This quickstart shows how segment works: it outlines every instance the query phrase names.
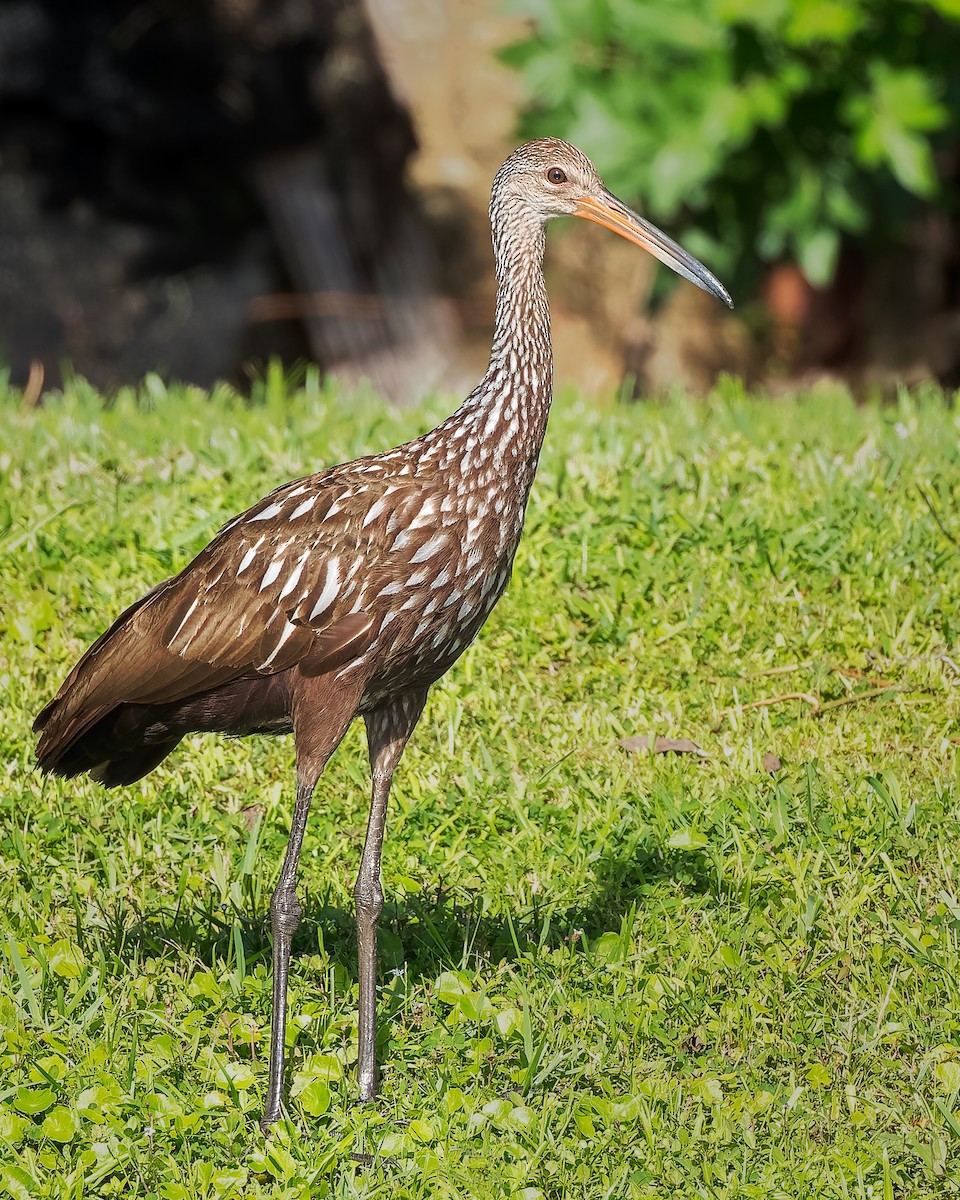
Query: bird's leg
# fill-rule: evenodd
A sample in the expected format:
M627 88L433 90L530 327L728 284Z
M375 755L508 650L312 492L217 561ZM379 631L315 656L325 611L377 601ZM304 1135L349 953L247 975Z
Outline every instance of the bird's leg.
M293 714L297 767L297 791L287 848L277 884L271 900L271 922L273 942L273 998L268 1086L261 1126L265 1134L280 1115L285 1057L286 1003L292 940L301 918L302 910L296 894L297 871L313 792L326 763L339 744L353 718L360 693L344 689L336 695L336 705L324 707L315 693L323 681L300 683Z
M426 692L411 692L403 695L365 717L373 782L371 804L364 848L355 888L358 941L359 991L359 1046L358 1069L360 1099L365 1102L374 1101L377 1092L376 1029L377 929L383 906L383 894L381 882L381 857L388 799L394 770L421 714L426 697Z
M297 870L313 792L316 782L316 773L302 778L298 772L297 795L288 843L278 882L270 904L273 947L273 987L269 1077L267 1093L261 1127L264 1132L279 1118L285 1058L286 1002L292 939L301 919L302 909L296 894Z

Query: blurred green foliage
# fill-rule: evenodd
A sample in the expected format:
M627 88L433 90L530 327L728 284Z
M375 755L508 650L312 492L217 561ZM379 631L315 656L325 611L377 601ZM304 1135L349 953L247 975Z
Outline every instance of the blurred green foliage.
M530 99L522 120L526 135L554 134L574 141L594 157L613 190L638 202L652 218L686 230L685 243L734 284L747 287L765 262L796 259L811 282L822 286L832 280L843 235L859 235L876 251L895 245L919 202L937 197L940 190L935 154L939 137L960 124L960 0L514 0L513 11L533 19L529 36L505 50L506 60L522 72Z

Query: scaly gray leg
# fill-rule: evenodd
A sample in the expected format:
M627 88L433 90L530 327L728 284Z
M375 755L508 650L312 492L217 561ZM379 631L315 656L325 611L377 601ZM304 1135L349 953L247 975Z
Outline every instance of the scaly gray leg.
M328 680L323 677L300 677L295 682L292 710L297 767L297 787L296 800L287 847L278 882L271 901L271 920L273 939L273 1006L271 1027L269 1081L261 1127L265 1134L279 1117L284 1073L287 989L292 939L300 920L302 910L296 895L297 872L313 791L327 762L336 749L353 719L363 686L359 676L353 690L343 687L330 697Z
M359 1051L358 1070L360 1099L365 1102L374 1101L377 1093L376 1029L377 927L383 904L380 868L388 798L394 770L422 712L426 697L426 691L408 693L372 713L364 715L373 780L371 804L365 843L355 889L358 941L359 987Z
M261 1127L264 1133L279 1118L285 1058L286 1003L292 939L301 919L302 910L296 894L297 870L315 782L302 781L298 778L296 801L287 848L278 883L271 899L271 923L273 942L273 987L269 1077L267 1093Z

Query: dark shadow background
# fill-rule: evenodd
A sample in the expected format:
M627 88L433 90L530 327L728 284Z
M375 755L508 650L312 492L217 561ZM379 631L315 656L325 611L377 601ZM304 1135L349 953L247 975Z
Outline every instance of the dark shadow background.
M205 386L224 378L245 388L245 375L274 356L287 365L309 358L348 384L364 378L392 400L412 400L438 388L456 392L472 385L488 348L493 285L484 202L491 171L512 143L479 122L497 39L472 42L463 0L382 2L395 29L423 31L419 77L471 76L471 89L417 88L397 70L397 44L380 46L371 24L374 0L0 0L0 365L31 402L75 372L107 394L152 372ZM635 252L584 237L554 238L550 261L562 264L552 283L559 379L569 375L591 391L657 393L679 385L702 393L725 371L768 389L803 387L818 373L841 375L863 395L933 378L948 388L960 385L960 145L953 120L937 136L938 195L921 200L900 188L901 232L878 241L883 215L873 206L860 233L844 235L830 283L814 286L794 259L747 245L735 315L661 272L634 270ZM725 168L764 213L771 202L756 182L789 160L791 130L728 149ZM902 13L960 40L960 22L885 0L862 11L880 43L895 37ZM960 74L939 62L911 61L893 45L888 62L931 76L932 95L957 112ZM524 82L525 132L580 133L576 120L550 108L531 125L549 90ZM643 118L627 104L619 134L596 132L589 147L602 169ZM830 144L841 117L822 97L797 129ZM610 47L568 35L562 49L570 64L604 62ZM406 182L416 147L415 115L434 174L415 191ZM518 0L517 11L529 17L508 35L529 39L514 67L536 46L539 8ZM810 43L811 79L829 84L830 38ZM507 21L497 0L476 0L468 13L480 29ZM682 211L661 222L683 242L686 219ZM800 194L803 181L787 171L784 191ZM463 107L431 132L429 116ZM651 19L658 17L656 0L636 1ZM382 56L388 57L404 99L397 95ZM818 6L790 2L806 20ZM694 11L691 0L669 14Z
M43 362L47 385L59 382L63 362L107 390L157 369L205 386L220 377L237 378L245 360L276 354L289 361L309 352L303 326L298 320L251 321L250 306L255 297L291 291L290 274L265 211L262 186L273 161L293 152L305 153L344 207L362 219L342 223L343 235L360 264L378 257L378 239L389 240L408 158L416 146L409 118L391 93L360 4L344 0L0 0L0 360L10 363L14 384L25 384L32 360Z

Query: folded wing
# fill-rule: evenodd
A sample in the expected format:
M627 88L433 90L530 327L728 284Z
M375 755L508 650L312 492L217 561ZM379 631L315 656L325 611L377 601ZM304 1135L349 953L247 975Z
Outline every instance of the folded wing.
M180 574L157 585L126 610L81 658L55 697L38 716L34 728L42 733L37 752L40 766L53 765L68 746L120 704L162 704L206 692L238 678L275 674L296 665L306 674L321 675L363 654L372 640L373 618L356 605L361 593L358 576L363 560L360 532L366 505L359 505L353 489L326 474L288 484L228 524Z

